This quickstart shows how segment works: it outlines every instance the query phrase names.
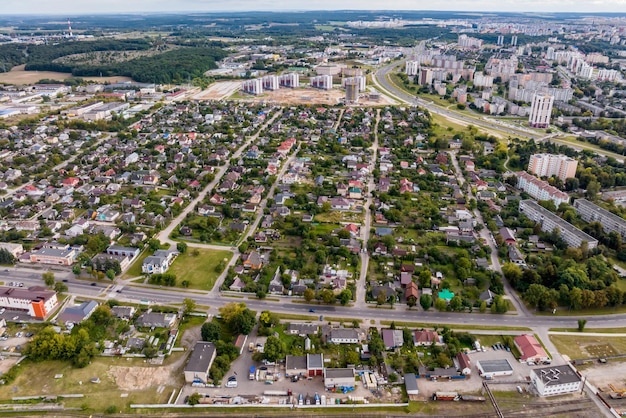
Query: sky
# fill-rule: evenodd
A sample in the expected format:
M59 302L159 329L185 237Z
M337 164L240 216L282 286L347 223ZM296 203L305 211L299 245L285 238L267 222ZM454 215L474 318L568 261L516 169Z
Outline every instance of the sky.
M343 0L339 2L335 0L201 0L1 0L0 14L60 14L70 16L98 13L142 12L146 13L199 11L208 12L231 11L338 10L421 10L513 12L603 12L626 13L626 0L447 0L436 3L436 10L431 3L417 0L395 0L391 3L378 0Z

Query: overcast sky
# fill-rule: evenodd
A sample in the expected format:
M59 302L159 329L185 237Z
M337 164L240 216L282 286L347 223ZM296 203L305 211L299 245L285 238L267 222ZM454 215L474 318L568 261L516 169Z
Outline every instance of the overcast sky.
M61 14L71 16L96 13L137 12L231 11L247 11L260 10L269 11L292 10L381 10L420 10L425 8L452 11L484 11L565 12L611 12L626 13L626 0L448 0L437 2L434 8L433 3L414 0L395 0L391 2L368 0L238 0L225 1L221 0L1 0L0 14Z

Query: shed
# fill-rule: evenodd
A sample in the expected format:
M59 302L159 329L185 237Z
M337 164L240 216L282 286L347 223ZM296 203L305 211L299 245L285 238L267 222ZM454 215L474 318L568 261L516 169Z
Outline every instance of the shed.
M408 395L418 395L419 393L417 381L417 379L414 373L408 373L404 375L404 379L406 391Z

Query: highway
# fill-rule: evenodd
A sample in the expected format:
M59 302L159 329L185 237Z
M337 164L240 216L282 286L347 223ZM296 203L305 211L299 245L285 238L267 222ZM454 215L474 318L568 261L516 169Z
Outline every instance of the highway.
M388 75L399 65L403 65L405 61L399 61L382 67L372 74L372 79L374 83L380 87L381 92L391 94L392 97L400 101L408 104L421 106L429 111L429 112L443 116L447 119L458 122L464 125L470 124L484 129L490 131L494 129L508 133L513 136L535 139L540 139L542 136L531 131L519 129L508 125L494 125L494 123L482 118L473 117L449 110L434 103L409 94L393 85L389 80Z

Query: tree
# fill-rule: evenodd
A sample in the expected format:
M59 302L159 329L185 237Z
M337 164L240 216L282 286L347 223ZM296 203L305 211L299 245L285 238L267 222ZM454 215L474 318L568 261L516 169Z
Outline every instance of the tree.
M280 322L278 316L277 316L271 312L266 310L267 311L262 311L260 316L259 321L264 327L268 327L275 326Z
M502 271L505 277L514 288L517 288L517 285L520 281L522 277L523 272L519 266L510 262L502 264Z
M215 342L221 339L221 327L219 323L215 321L209 321L211 322L206 322L202 325L201 330L201 336L203 341Z
M445 311L447 308L447 304L445 300L440 298L438 298L435 302L435 308L440 311Z
M115 271L112 269L108 269L110 270L107 270L105 274L106 274L107 278L111 280L114 280L115 276Z
M183 242L179 242L176 246L177 250L180 254L185 254L188 248L188 246L187 244Z
M315 291L314 290L310 288L306 288L303 295L306 302L310 302L314 299L315 295Z
M324 303L331 304L335 302L336 298L332 290L328 289L323 289L320 293L321 298Z
M219 309L219 311L225 323L233 334L249 334L256 322L255 315L244 303L239 303L233 302L225 305Z
M51 287L54 285L55 281L55 277L53 272L49 271L42 273L42 278L47 287Z
M345 357L345 361L346 365L354 365L358 364L360 360L360 356L357 352L353 350L350 350L346 352Z
M425 269L420 272L418 280L421 288L429 288L431 285L431 274L430 270L426 269Z
M339 298L341 305L345 306L346 305L352 300L352 292L348 289L343 289L339 295Z
M187 403L192 406L195 405L199 404L199 402L202 396L198 393L196 392L188 397L187 399Z
M72 268L72 271L76 276L80 276L82 270L80 265L78 264L74 264Z
M463 303L461 297L457 295L455 295L450 301L450 308L454 311L460 311L463 307Z
M273 336L268 336L266 343L264 347L264 355L267 360L273 362L277 361L283 358L285 354L286 350L285 344L277 337Z
M578 319L578 332L583 332L586 325L587 321L586 319Z
M183 315L186 315L194 311L196 307L196 303L193 299L189 298L185 298L182 302L183 306Z
M54 285L54 290L58 293L62 293L67 292L68 288L66 284L62 282L56 282Z
M160 241L158 240L153 238L148 241L148 245L149 247L153 252L160 249L161 245Z
M422 294L420 297L420 304L422 308L426 311L429 310L433 303L432 296L427 294Z

